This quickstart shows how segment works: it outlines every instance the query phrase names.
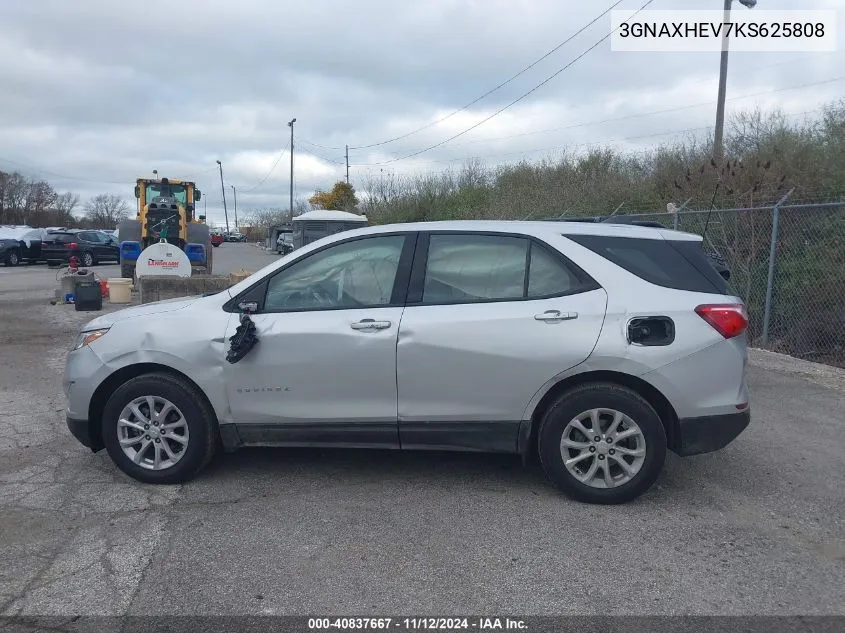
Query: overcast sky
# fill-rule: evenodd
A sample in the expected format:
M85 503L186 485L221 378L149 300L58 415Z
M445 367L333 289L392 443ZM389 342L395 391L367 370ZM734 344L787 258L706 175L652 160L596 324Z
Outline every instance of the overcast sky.
M613 4L613 0L356 0L3 0L0 4L0 169L48 179L59 191L73 190L84 200L99 193L116 193L131 201L134 180L157 169L160 175L195 179L205 194L209 220L221 223L223 214L217 159L222 160L231 220L231 186L237 186L240 213L250 208L288 207L290 118L295 117L295 192L301 199L343 177L344 144L356 147L380 142L427 125L478 97L552 49ZM491 164L541 158L560 148L602 143L638 149L692 133L704 134L714 123L719 54L613 53L608 40L517 105L452 142L410 159L377 165L433 145L477 123L548 77L610 32L609 15L516 80L461 113L399 141L375 147L350 150L351 180L358 190L383 172L441 171L476 156ZM845 95L845 47L840 39L836 53L734 53L730 61L727 112L758 106L800 116ZM648 9L720 8L720 0L655 0ZM801 0L801 8L839 9L839 34L845 33L843 0ZM759 0L759 8L789 9L797 4L789 0ZM638 9L645 0L625 0L619 8Z

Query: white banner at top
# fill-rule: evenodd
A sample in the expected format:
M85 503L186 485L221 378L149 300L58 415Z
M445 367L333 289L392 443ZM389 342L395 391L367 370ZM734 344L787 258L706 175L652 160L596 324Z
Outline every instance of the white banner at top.
M633 10L612 10L611 15L611 50L630 52L719 52L726 45L731 51L746 52L832 52L837 50L837 29L839 16L836 10L767 10L749 9L736 2L728 17L724 10L647 10L637 13Z

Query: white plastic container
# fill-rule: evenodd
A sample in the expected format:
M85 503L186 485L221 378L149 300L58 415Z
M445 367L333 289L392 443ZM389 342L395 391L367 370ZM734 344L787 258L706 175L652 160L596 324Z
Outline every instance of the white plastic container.
M131 291L132 279L124 278L108 278L109 302L113 304L123 304L131 302Z

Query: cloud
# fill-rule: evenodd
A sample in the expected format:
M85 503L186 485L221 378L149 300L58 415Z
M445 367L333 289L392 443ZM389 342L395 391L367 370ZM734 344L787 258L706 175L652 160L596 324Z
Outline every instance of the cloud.
M84 199L105 191L131 198L134 180L157 169L161 175L197 179L211 220L223 219L222 198L216 160L222 160L226 183L237 186L239 210L288 205L290 120L295 117L295 193L301 199L345 176L345 145L350 144L351 180L360 188L365 179L387 173L442 170L476 156L488 164L541 157L565 147L584 147L606 143L637 149L695 130L705 134L714 118L719 57L711 55L628 54L612 52L607 41L523 101L443 146L406 160L384 163L436 144L472 126L523 94L608 33L609 18L603 19L523 75L470 108L407 138L372 148L357 148L406 134L446 116L509 77L564 40L611 4L544 0L430 0L414 3L376 0L354 3L320 0L281 3L274 0L147 0L143 3L96 0L35 0L0 4L0 168L46 178L61 190L74 190ZM833 54L738 54L730 56L728 112L757 104L797 114L841 95L841 81L802 89L780 90L838 77L845 57L841 52ZM803 7L840 9L838 0L811 0ZM691 8L686 0L661 0L659 8ZM767 0L767 8L792 8L789 0ZM626 0L621 7L636 9L642 2ZM766 93L751 99L735 99L751 93Z

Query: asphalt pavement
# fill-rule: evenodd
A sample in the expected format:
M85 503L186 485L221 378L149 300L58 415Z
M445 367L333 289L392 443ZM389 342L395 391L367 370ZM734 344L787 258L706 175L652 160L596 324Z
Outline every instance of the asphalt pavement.
M0 268L0 564L0 615L63 615L404 613L409 614L692 614L845 615L845 372L756 351L749 369L752 424L736 441L720 452L682 459L671 454L656 487L633 503L610 508L575 503L556 491L536 467L524 468L517 457L471 454L346 450L248 449L219 458L193 482L176 486L143 485L119 473L104 451L93 455L65 429L61 375L65 355L79 326L93 316L66 305L50 306L56 274L43 267ZM257 269L278 257L247 244L225 244L215 251L217 271ZM96 268L104 276L117 274L112 266Z

